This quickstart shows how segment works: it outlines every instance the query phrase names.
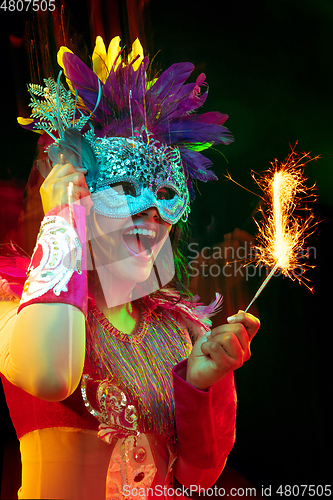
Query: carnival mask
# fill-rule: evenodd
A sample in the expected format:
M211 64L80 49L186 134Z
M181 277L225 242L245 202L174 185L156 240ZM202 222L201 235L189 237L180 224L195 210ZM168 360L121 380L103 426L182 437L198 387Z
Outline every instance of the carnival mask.
M122 218L137 214L150 207L156 207L162 219L171 224L175 224L179 219L186 220L190 210L189 203L189 195L183 170L179 149L175 147L170 147L153 140L147 133L141 134L134 138L97 138L91 144L99 164L99 176L92 185L87 178L89 188L92 193L93 209L96 213L114 218Z
M224 123L229 116L218 112L195 113L206 101L207 91L201 93L201 87L207 87L204 74L199 75L194 83L184 83L195 68L192 63L175 63L157 77L148 79L151 74L148 57L143 57L143 50L139 41L134 42L128 61L124 59L119 37L112 40L107 53L103 40L98 36L92 58L93 70L89 69L69 48L61 47L58 53L58 62L62 69L67 82L68 90L61 82L61 71L56 82L52 78L44 79L44 85L29 84L32 111L30 119L19 118L19 123L26 128L46 132L54 142L47 150L53 164L59 163L59 153L63 153L68 162L87 171L86 178L96 213L114 218L123 218L139 213L149 207L156 207L164 221L174 224L180 220L186 220L190 211L189 201L195 197L193 182L216 180L216 176L210 168L213 163L200 152L214 145L230 143L233 139Z

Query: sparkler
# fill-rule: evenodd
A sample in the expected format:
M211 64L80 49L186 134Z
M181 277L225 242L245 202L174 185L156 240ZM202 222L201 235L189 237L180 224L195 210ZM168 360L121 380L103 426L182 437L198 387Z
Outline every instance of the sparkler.
M254 247L255 253L254 261L257 265L262 264L268 266L271 270L244 312L247 311L266 286L274 274L279 270L285 276L304 284L312 290L306 283L307 279L303 275L305 270L313 266L299 262L305 255L305 242L309 235L313 233L315 225L313 213L309 204L315 200L314 190L315 186L307 187L303 168L305 164L320 157L311 158L309 153L297 153L294 148L282 164L277 161L271 162L272 168L259 179L253 178L264 193L263 199L268 203L268 209L266 213L261 209L263 220L260 224L256 222L258 229L257 237L258 245ZM295 214L302 210L302 216Z

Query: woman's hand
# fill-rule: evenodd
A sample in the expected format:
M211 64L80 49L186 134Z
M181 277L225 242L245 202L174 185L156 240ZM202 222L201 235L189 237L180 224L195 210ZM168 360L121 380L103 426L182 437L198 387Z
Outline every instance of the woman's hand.
M260 325L259 320L250 314L239 310L237 314L228 318L228 323L213 329L210 335L205 335L198 340L194 346L188 361L186 379L186 381L195 387L202 390L206 389L220 380L230 372L235 370L243 365L250 357L250 342L258 330Z
M90 192L87 186L84 174L87 170L76 170L69 162L64 164L56 164L51 171L40 188L40 193L45 214L55 207L58 206L70 203L74 203L79 201L85 199L84 205L86 205L86 209L92 205L90 198ZM72 183L71 191L69 196L68 185Z

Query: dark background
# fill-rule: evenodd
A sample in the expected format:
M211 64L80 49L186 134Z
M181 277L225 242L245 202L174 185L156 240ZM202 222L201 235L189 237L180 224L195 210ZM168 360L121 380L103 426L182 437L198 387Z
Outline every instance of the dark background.
M136 28L150 56L157 54L154 65L164 69L174 62L191 61L197 66L192 78L204 71L210 87L204 111L218 110L230 115L227 125L236 138L234 144L207 152L221 181L201 186L192 210L191 226L193 239L202 246L220 243L224 235L239 227L252 233L256 230L250 216L258 200L254 196L222 178L227 169L234 179L251 190L256 189L249 172L266 170L275 157L283 161L297 140L299 150L322 156L320 160L309 163L306 169L309 185L316 182L318 198L314 208L319 224L316 233L310 237L308 245L316 248L311 261L317 267L308 273L315 289L314 295L296 283L280 277L273 279L257 302L262 327L253 343L251 360L236 373L238 400L237 442L227 463L259 488L272 485L272 492L280 485L313 484L330 484L332 471L331 378L332 329L331 322L331 272L333 157L331 115L332 111L333 5L329 0L288 0L218 1L150 0L136 14L136 22L128 23L128 12L131 2L101 2L103 25L108 40L117 34L115 24L121 28L123 42L131 42ZM1 162L2 193L13 187L21 190L29 174L36 145L35 134L22 130L16 123L17 114L28 116L28 97L24 84L30 81L28 59L23 48L13 49L23 35L26 16L0 10L2 59L1 90ZM69 23L87 42L87 51L91 54L91 5L84 1L66 1ZM13 214L4 197L0 213L3 225ZM7 442L13 434L8 418L3 432ZM120 14L113 24L109 12L116 7ZM10 45L9 34L16 37Z

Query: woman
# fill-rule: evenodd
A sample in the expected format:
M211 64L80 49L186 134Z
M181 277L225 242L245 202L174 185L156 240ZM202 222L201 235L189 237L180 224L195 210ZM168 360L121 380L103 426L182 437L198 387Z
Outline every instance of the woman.
M33 114L29 124L51 135L52 143L47 152L54 166L40 189L45 215L19 303L2 302L1 367L7 400L20 442L22 459L22 486L18 498L68 498L79 499L147 498L181 496L182 490L172 490L172 475L184 486L207 488L215 482L221 472L234 441L235 395L232 372L250 357L250 343L259 326L258 319L241 311L228 319L228 323L210 331L208 317L218 304L204 308L186 293L180 283L181 266L177 265L174 279L170 247L177 248L180 227L187 219L193 179L210 180L216 177L207 168L208 161L198 152L211 144L231 142L230 134L222 125L227 117L218 113L192 114L207 98L199 93L205 77L201 74L195 84L183 84L194 67L189 63L174 65L156 79L147 82L148 59L143 57L141 46L136 42L127 62L123 61L118 38L111 40L108 52L98 37L93 57L93 72L65 47L60 50L58 57L71 91L66 91L59 81L45 80L45 87L31 86ZM86 240L90 249L88 261L86 257Z

